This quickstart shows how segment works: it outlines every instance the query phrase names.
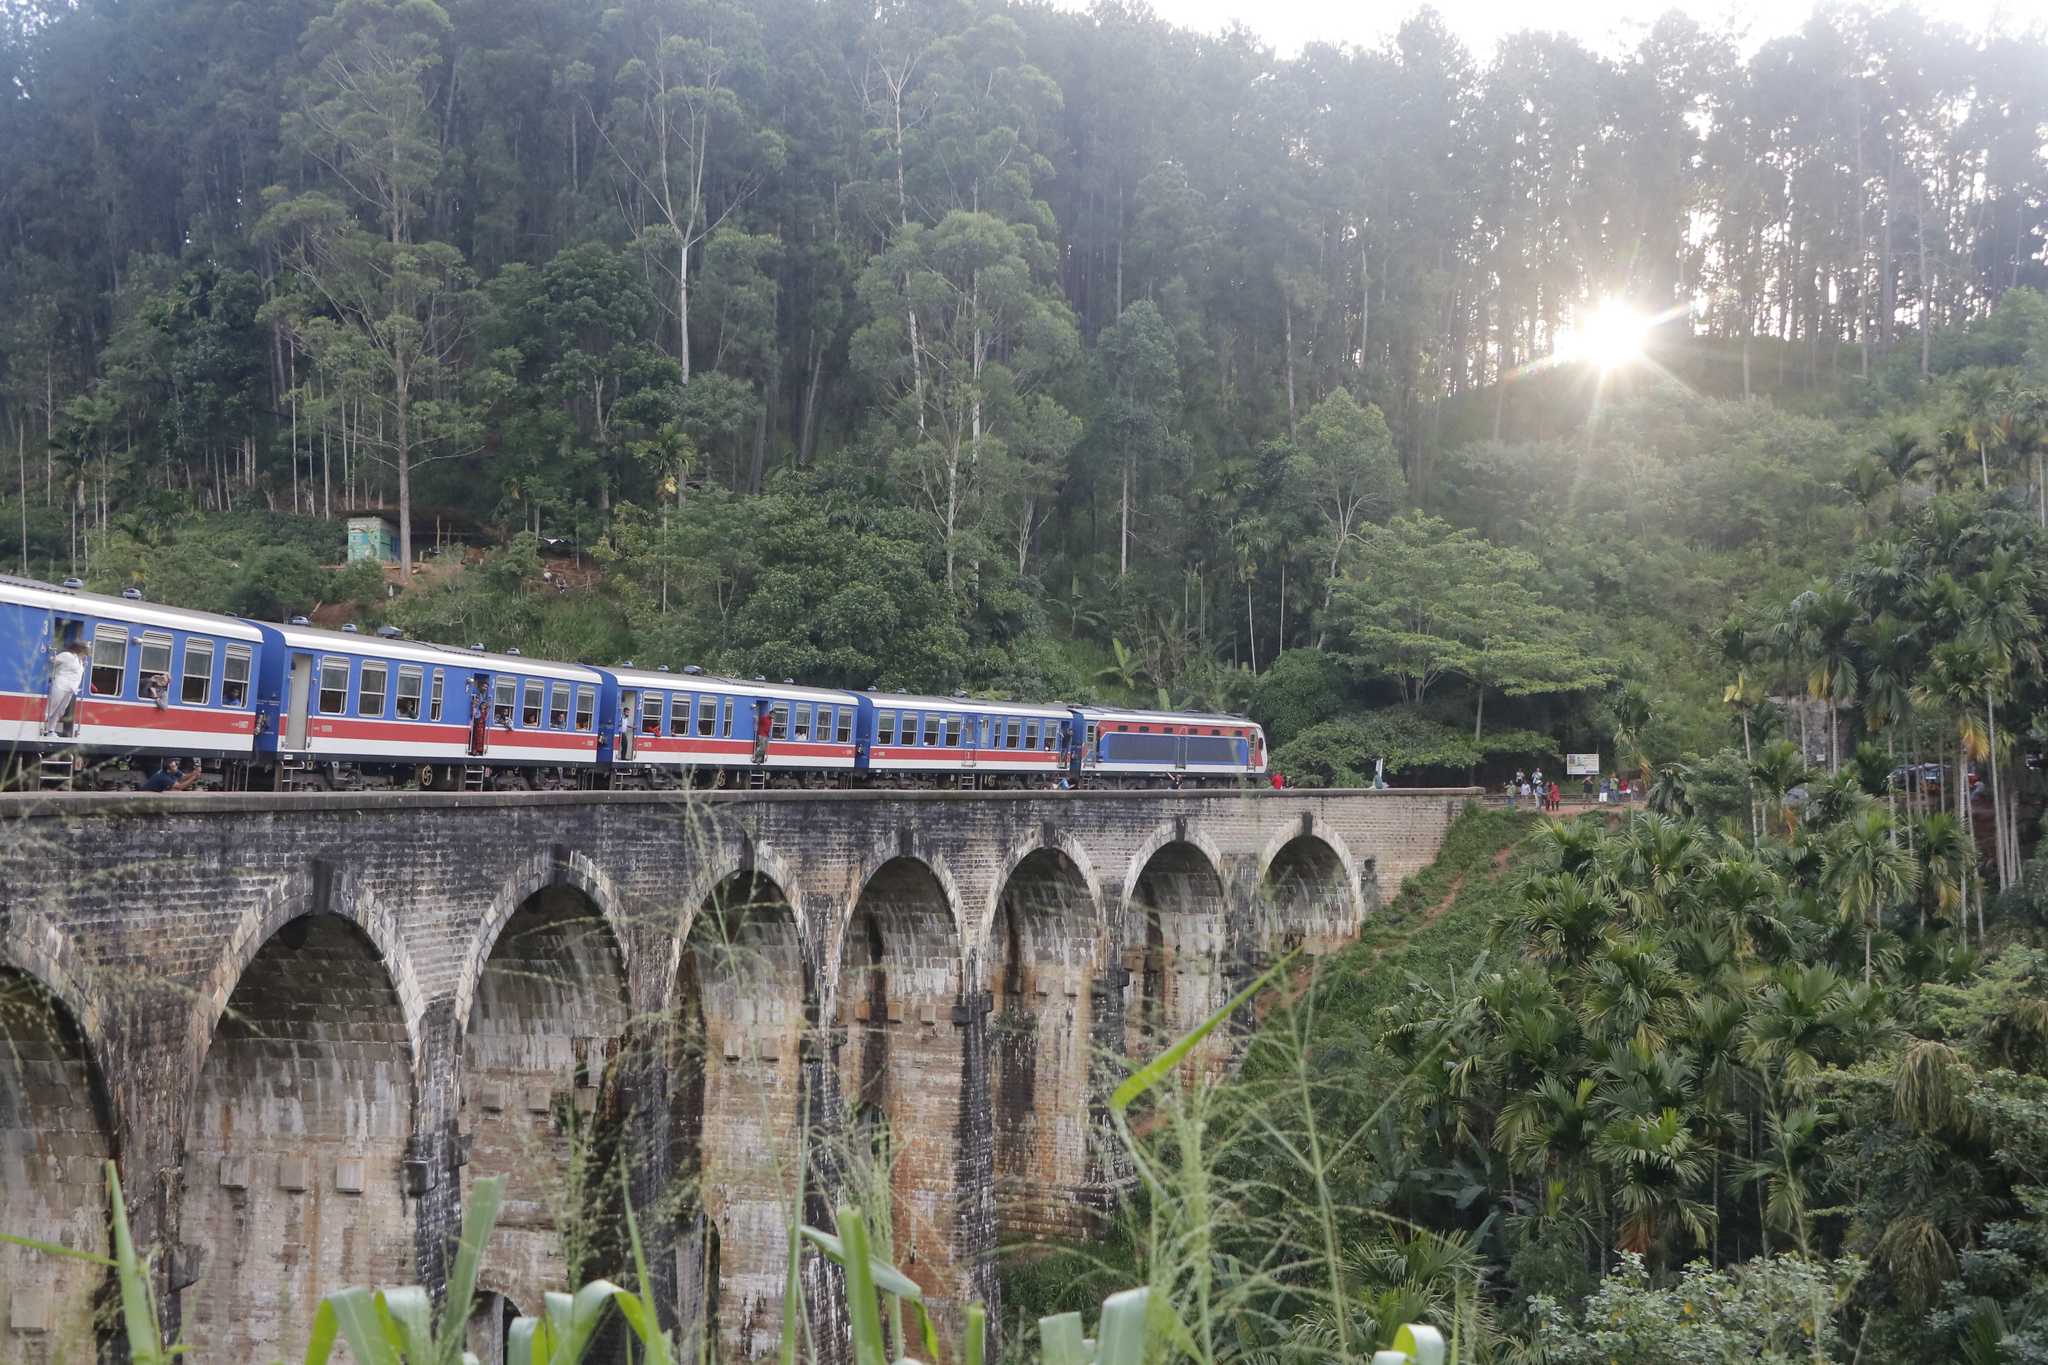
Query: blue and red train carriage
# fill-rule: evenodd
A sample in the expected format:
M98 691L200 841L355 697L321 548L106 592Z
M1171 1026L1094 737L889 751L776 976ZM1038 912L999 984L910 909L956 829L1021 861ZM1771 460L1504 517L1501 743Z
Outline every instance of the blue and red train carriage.
M274 788L295 786L654 787L777 785L912 786L1198 785L1241 782L1266 770L1263 732L1241 717L861 692L661 670L562 663L370 634L255 622L0 576L0 786L33 786L53 771L74 785L130 786L165 757L199 757L211 786ZM60 717L46 717L53 653L76 642L90 660L77 699Z

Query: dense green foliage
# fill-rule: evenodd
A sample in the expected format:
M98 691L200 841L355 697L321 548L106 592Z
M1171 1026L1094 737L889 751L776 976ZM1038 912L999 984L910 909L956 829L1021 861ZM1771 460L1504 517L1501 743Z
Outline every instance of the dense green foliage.
M479 601L394 605L393 617L509 643L842 681L1242 705L1248 681L1288 650L1333 649L1349 657L1345 708L1419 702L1418 724L1532 729L1562 748L1605 747L1623 726L1594 687L1619 669L1650 689L1638 746L1654 759L1718 747L1725 728L1699 642L1732 601L1769 601L1823 567L1855 526L1856 425L1904 408L1946 421L1945 375L2041 363L2038 330L2041 52L2034 39L1968 40L1910 11L1830 13L1744 59L1731 38L1672 14L1614 59L1536 32L1471 55L1423 12L1382 49L1272 54L1244 30L1201 36L1114 2L1084 12L974 0L854 9L814 0L560 0L524 5L307 0L247 9L30 2L0 22L0 425L17 455L3 511L23 568L261 613L376 595L237 548L210 518L253 507L303 520L380 507L401 519L410 557L450 536L503 547L516 529L578 539L606 568L596 602L546 602L529 554L430 591ZM1366 563L1405 508L1478 532L1446 634L1386 621ZM1710 302L1653 339L1653 357L1692 390L1547 361L1600 296ZM1436 767L1472 762L1432 739Z

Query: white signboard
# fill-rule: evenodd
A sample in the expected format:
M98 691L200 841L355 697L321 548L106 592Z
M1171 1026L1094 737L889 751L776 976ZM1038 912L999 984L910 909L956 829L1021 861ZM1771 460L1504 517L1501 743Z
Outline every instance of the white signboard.
M1588 754L1566 754L1566 772L1568 776L1597 776L1600 771L1600 756L1597 752Z

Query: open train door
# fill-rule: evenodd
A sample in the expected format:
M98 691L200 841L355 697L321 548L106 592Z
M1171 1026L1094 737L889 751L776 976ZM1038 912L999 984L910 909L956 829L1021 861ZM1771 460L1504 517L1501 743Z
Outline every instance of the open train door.
M623 690L620 695L617 752L620 762L631 762L634 756L640 707L640 692L636 690Z
M291 659L289 685L284 732L284 747L291 751L304 751L308 746L308 720L314 663L312 656L304 653L294 653Z

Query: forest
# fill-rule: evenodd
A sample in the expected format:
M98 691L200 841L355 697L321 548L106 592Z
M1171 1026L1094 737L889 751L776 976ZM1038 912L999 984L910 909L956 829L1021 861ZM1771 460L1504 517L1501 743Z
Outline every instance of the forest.
M2048 740L2048 39L1961 30L1916 9L1831 6L1762 46L1673 11L1620 54L1537 29L1471 53L1425 8L1384 45L1275 54L1247 29L1194 33L1133 2L1067 8L992 0L13 0L0 19L0 436L11 451L0 538L20 572L214 610L396 624L420 638L836 684L1249 711L1299 784L1485 782L1583 750L1644 784L1648 809L1569 822L1476 811L1355 947L1264 1009L1238 1085L1163 1101L1139 1136L1146 1187L1109 1243L1014 1263L1005 1290L1019 1315L1150 1283L1176 1360L1364 1360L1398 1322L1438 1321L1474 1361L2047 1361L2048 865L2038 851ZM400 527L400 564L342 566L344 518L369 512ZM1589 352L1588 320L1615 304L1655 320L1626 355Z
M17 457L5 504L21 571L257 614L344 602L422 633L600 659L634 656L835 683L1044 696L1110 695L1281 715L1305 686L1387 714L1318 736L1298 756L1313 781L1398 750L1398 771L1466 774L1511 752L1608 745L1646 698L1649 753L1711 752L1727 729L1707 635L1732 604L1789 601L1852 543L1872 489L1855 471L1892 421L1941 432L2010 422L2029 402L2042 244L2044 49L2037 37L1974 37L1912 10L1829 9L1759 50L1673 11L1618 57L1539 31L1472 54L1422 9L1384 46L1275 55L1250 32L1190 33L1138 5L652 0L30 3L0 15L0 427ZM1564 364L1575 323L1602 298L1663 315L1644 366ZM400 525L406 594L327 574L348 512L381 510ZM1445 574L1485 587L1446 612L1394 599ZM541 554L573 543L575 593L543 594ZM1416 561L1435 536L1425 516L1469 532L1452 564ZM1398 628L1410 672L1378 666Z

